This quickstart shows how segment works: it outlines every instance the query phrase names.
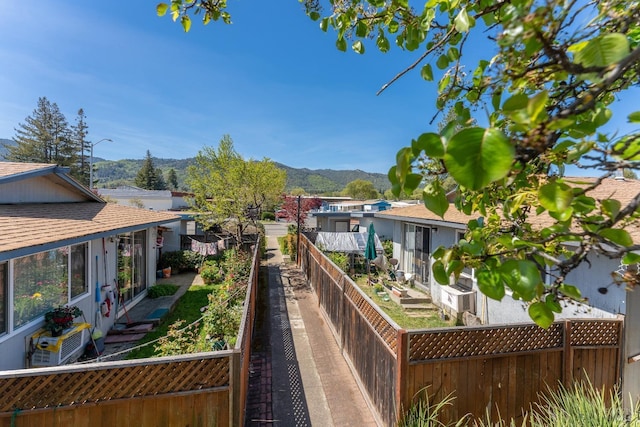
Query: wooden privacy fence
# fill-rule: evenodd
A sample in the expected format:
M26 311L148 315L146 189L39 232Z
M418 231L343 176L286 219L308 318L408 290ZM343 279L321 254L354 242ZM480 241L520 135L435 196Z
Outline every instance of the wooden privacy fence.
M19 426L79 426L108 427L122 425L151 426L243 426L249 375L250 349L255 311L259 268L259 245L256 245L237 343L232 350L135 360L93 363L11 371L0 373L0 427Z
M618 319L586 319L556 322L545 330L533 324L447 328L428 330L404 330L388 317L334 264L303 235L300 246L300 263L349 365L370 404L377 412L378 421L389 426L395 425L402 411L408 409L414 399L428 397L432 403L448 396L455 397L442 414L442 421L451 422L468 414L482 419L488 412L494 422L500 418L518 420L542 394L558 388L559 384L569 385L574 381L589 379L595 387L613 388L621 380L621 361L623 322Z

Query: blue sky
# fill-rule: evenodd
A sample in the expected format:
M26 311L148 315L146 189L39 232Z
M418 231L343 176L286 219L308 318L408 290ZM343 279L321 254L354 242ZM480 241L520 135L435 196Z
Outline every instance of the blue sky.
M309 20L296 0L274 2L235 0L229 2L234 25L194 23L188 34L168 17L158 17L155 12L156 0L54 1L23 0L6 2L0 15L0 131L0 138L13 138L16 126L34 111L39 97L45 96L57 105L72 124L80 107L84 109L89 127L89 141L110 139L94 146L94 156L108 159L143 158L148 149L154 157L182 159L195 156L204 146L216 146L223 135L230 135L238 152L246 158L268 158L292 167L350 169L386 173L394 161L396 152L423 132L437 130L437 119L433 125L435 86L424 83L417 70L402 78L377 97L376 92L420 55L396 50L384 55L369 45L366 55L336 50L334 32L323 33L316 22ZM620 115L612 126L624 127L625 117ZM490 54L479 49L478 54Z
M424 131L433 114L433 89L422 83L418 72L404 78L378 97L376 91L415 59L415 55L399 52L383 55L372 48L364 55L340 52L334 47L335 34L321 32L317 24L306 17L297 0L274 2L239 0L229 2L234 24L213 23L205 27L196 21L186 35L179 24L155 14L156 1L47 1L23 0L4 4L0 20L0 118L0 138L13 138L16 126L34 111L39 97L45 96L57 105L71 124L82 107L88 119L90 140L113 139L94 146L94 156L110 159L143 158L148 149L154 157L181 159L194 156L205 146L217 146L222 136L229 133L238 152L246 158L262 159L266 157L293 167L352 169L386 173L393 163L396 151Z

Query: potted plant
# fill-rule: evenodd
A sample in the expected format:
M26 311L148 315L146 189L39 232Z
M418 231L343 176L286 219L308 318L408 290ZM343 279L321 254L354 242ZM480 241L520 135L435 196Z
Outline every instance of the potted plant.
M44 318L45 322L44 329L50 332L51 336L61 336L64 330L70 328L73 324L75 318L80 316L84 313L76 306L59 306L45 313Z

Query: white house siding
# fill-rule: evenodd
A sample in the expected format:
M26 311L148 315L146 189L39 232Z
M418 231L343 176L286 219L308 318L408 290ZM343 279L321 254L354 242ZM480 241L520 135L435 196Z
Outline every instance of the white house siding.
M0 188L0 203L5 204L30 203L36 202L43 203L80 202L86 200L85 196L64 185L59 185L53 182L49 175L49 178L41 177L36 177L3 184ZM56 178L60 182L64 182L61 178Z
M84 312L84 318L77 318L76 322L86 322L98 327L106 337L107 330L111 329L116 319L124 314L124 308L120 306L117 313L114 306L108 318L98 313L98 307L95 301L96 281L101 288L101 301L104 301L110 288L102 288L103 285L115 286L117 267L117 249L115 239L104 238L105 247L103 251L103 239L97 239L90 241L87 263L88 271L88 292L71 301L69 305L76 305ZM0 359L0 371L20 369L27 367L26 352L30 337L42 327L42 317L25 325L5 335L0 337L0 343L3 355ZM156 283L156 227L147 229L147 288ZM146 292L137 297L134 301L127 302L128 310L145 296ZM106 261L106 276L105 273L105 259ZM98 260L96 269L96 255ZM18 355L9 357L5 355Z
M625 287L613 284L612 272L614 272L620 267L620 260L613 260L601 255L594 253L588 256L589 263L584 263L580 267L569 274L566 279L566 283L574 285L580 288L583 297L587 298L592 306L596 306L607 312L615 314L626 314L626 292ZM607 292L603 294L597 290L602 287L606 288Z

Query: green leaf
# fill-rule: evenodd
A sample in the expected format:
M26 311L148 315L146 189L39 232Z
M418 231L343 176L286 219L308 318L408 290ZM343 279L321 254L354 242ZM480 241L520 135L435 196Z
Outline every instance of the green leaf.
M633 246L633 241L630 235L626 230L621 229L609 228L601 230L597 233L608 240L621 246Z
M307 15L309 16L311 20L316 21L320 18L320 14L316 11L312 11Z
M607 215L610 219L614 219L618 215L620 211L621 205L620 201L613 199L603 199L601 203L603 213Z
M524 94L516 94L507 99L503 105L502 109L506 112L519 110L527 108L529 102L529 98Z
M535 302L530 305L528 309L528 313L532 320L542 328L547 329L553 323L554 319L553 313L545 303L541 302Z
M546 116L545 106L548 99L548 95L547 91L542 91L528 100L527 108L527 112L532 122L537 123L544 119Z
M408 195L412 194L415 189L419 186L423 179L423 175L414 173L410 173L406 175L404 185L405 193Z
M413 159L413 151L411 147L404 147L397 152L396 159L396 172L400 182L404 182L406 176L411 170L411 163Z
M436 66L440 69L444 69L448 67L449 63L449 58L445 55L441 55L438 59L436 63Z
M449 207L449 202L446 196L444 189L440 186L435 185L430 183L425 186L423 193L423 200L426 208L437 215L443 218L445 213Z
M164 16L168 10L169 6L165 3L159 3L156 7L158 17L159 16Z
M502 300L506 293L501 276L497 271L481 270L477 273L478 287L481 292L488 297L498 301Z
M448 49L447 54L448 58L452 61L454 61L458 59L460 55L458 48L452 47Z
M496 90L492 96L492 105L494 109L494 110L498 110L500 105L502 93L502 90Z
M627 252L622 259L622 263L627 264L635 264L640 262L640 254L631 252Z
M400 181L398 181L397 168L396 166L392 166L389 171L387 175L389 180L392 184L396 184Z
M325 32L327 31L329 24L329 18L325 17L320 22L319 26L322 31Z
M181 18L181 23L185 32L189 32L189 31L191 27L191 21L189 17L190 16L184 15Z
M575 50L574 57L575 62L586 67L597 66L604 67L618 62L625 58L630 53L630 48L628 39L624 34L616 33L609 33L600 35L590 40L585 44L579 46L575 45L570 48Z
M461 185L473 190L478 190L493 182L505 177L511 169L515 154L514 148L510 141L498 128L487 128L473 127L461 130L451 138L447 145L444 160L447 169L452 177Z
M424 151L427 156L433 159L439 159L443 157L445 152L445 148L440 135L433 133L422 133L418 138L414 146L414 156L417 157L420 151Z
M569 185L555 181L553 181L540 187L538 193L538 197L541 205L550 212L560 212L568 209L571 205L573 198L573 191Z
M534 262L526 260L517 260L513 259L507 261L500 266L500 272L506 285L521 296L524 301L531 301L536 295L536 287L542 283L540 272Z
M422 67L421 71L421 75L424 80L429 81L433 81L433 75L432 68L430 64L426 64Z
M446 273L444 266L444 264L439 260L438 260L433 263L432 270L434 274L434 277L439 284L444 285L448 285L449 283L449 277Z
M357 25L356 26L356 36L362 38L367 36L368 30L367 24L363 21L358 21Z
M630 114L629 114L628 118L628 122L633 123L640 123L640 111L637 111Z
M470 26L470 20L466 10L466 8L462 8L454 20L454 25L456 30L460 33L464 33L468 31Z
M562 312L562 307L559 302L555 299L554 295L549 294L545 299L545 303L549 309L553 312L558 314Z
M559 289L558 290L564 295L575 300L581 300L582 298L580 290L575 286L564 283L564 284L560 285Z
M337 49L343 52L346 52L347 48L347 43L345 39L344 38L340 38L336 40L336 45Z
M379 50L384 53L389 51L390 47L390 43L388 39L384 36L384 33L380 32L380 33L376 40L376 44Z
M353 43L352 48L354 51L360 54L364 54L365 50L363 43L359 40L358 40Z

